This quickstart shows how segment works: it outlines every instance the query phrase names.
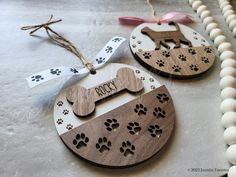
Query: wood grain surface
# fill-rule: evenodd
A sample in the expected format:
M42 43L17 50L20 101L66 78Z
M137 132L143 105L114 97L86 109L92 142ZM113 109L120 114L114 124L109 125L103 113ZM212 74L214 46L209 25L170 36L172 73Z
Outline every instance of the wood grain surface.
M50 42L44 32L38 32L36 37L32 37L21 31L20 27L24 25L35 24L46 21L52 13L56 19L63 18L63 23L53 25L53 29L72 41L81 50L85 57L95 61L94 57L109 39L114 36L122 36L128 39L134 28L120 25L116 19L120 16L133 16L151 18L150 8L146 5L145 1L137 0L121 0L117 1L105 0L82 0L78 1L66 0L10 0L0 0L0 46L0 79L1 83L0 96L1 100L0 113L1 122L0 127L0 177L48 177L52 176L63 177L125 177L129 176L142 177L153 177L157 176L166 177L174 176L189 177L215 177L224 174L224 172L209 172L195 173L187 170L193 168L213 169L218 168L227 169L229 165L225 158L225 146L222 136L223 132L219 107L221 100L219 86L219 79L220 63L218 59L210 72L203 77L189 80L174 80L159 76L154 73L149 73L166 86L171 94L176 107L176 128L173 135L163 153L138 166L123 170L112 170L100 168L80 160L63 145L56 131L53 119L53 111L54 101L62 86L69 79L67 77L51 81L33 89L28 88L25 78L32 74L52 67L63 66L73 66L80 65L79 61L74 55ZM180 11L188 13L194 17L195 23L189 26L209 39L200 20L185 0L159 0L152 1L155 9L161 15L171 11ZM204 4L208 6L222 29L236 50L236 42L226 24L219 9L217 0L204 0ZM112 62L117 62L129 64L148 72L148 70L141 66L133 57L127 42L113 55ZM236 1L231 1L235 8Z

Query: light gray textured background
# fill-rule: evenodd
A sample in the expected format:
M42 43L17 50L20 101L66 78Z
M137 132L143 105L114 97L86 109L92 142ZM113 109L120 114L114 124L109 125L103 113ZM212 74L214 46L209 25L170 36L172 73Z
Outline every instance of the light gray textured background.
M52 81L33 89L28 88L25 78L33 73L56 66L72 66L80 63L74 55L50 42L43 31L36 33L41 37L30 37L26 32L19 30L22 25L34 24L46 21L51 13L57 18L62 18L63 22L53 27L53 28L75 43L85 56L91 59L112 36L119 35L128 38L133 28L119 25L116 17L129 15L142 17L151 17L149 8L143 0L121 0L117 1L105 0L43 0L39 1L35 0L28 1L24 0L0 0L0 79L1 83L0 92L1 105L0 110L0 177L41 177L108 176L130 176L194 177L216 177L225 172L193 172L187 170L192 168L215 169L213 168L226 169L230 167L225 158L225 145L223 141L223 129L221 125L220 98L219 80L220 64L219 59L210 72L199 78L185 81L172 80L153 74L161 83L166 85L172 95L175 104L177 115L176 128L171 140L161 154L142 164L128 169L118 170L106 169L94 166L82 161L68 150L64 145L57 134L53 121L53 111L54 99L68 78L63 78ZM196 23L190 26L208 38L200 21L189 6L186 0L157 0L152 2L161 15L173 10L191 13L195 18ZM236 43L225 23L216 0L204 0L223 30L230 39L236 50ZM113 57L113 62L127 63L148 71L135 61L126 42Z

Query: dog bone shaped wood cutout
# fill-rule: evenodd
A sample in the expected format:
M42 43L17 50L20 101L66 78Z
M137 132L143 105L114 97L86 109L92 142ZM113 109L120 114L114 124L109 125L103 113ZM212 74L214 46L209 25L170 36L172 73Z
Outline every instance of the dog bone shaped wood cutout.
M184 79L187 78L192 78L200 75L207 71L213 64L215 60L215 55L214 50L206 40L199 34L193 30L186 26L178 24L174 22L167 23L169 24L164 23L160 25L147 23L142 24L135 28L131 35L130 40L130 44L131 50L137 60L143 65L148 68L152 71L165 76L170 76L174 78Z
M113 79L105 82L94 87L87 89L78 85L68 88L66 92L66 96L68 101L73 104L72 108L74 113L78 116L87 116L92 113L95 109L95 103L108 97L124 90L126 90L132 93L140 92L143 88L143 84L141 80L142 79L137 78L135 75L133 70L129 68L122 68L118 70L116 78Z

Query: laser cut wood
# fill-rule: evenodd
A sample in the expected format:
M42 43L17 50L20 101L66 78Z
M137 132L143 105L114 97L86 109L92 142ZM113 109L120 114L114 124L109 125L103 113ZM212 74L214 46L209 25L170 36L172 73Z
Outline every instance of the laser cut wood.
M160 49L160 45L162 45L167 48L170 49L170 46L165 42L174 42L175 44L174 48L180 48L180 43L183 43L189 46L190 47L192 47L192 43L187 39L181 31L178 24L174 22L170 22L167 24L172 25L173 25L176 27L176 31L155 31L151 29L148 27L143 28L141 31L142 33L147 35L154 41L156 46L155 50L159 50Z
M141 91L143 88L143 84L141 80L142 79L136 78L136 77L133 70L129 68L125 67L127 68L122 68L118 70L117 75L117 77L111 80L107 81L92 88L87 89L79 85L73 86L67 89L67 94L66 96L69 102L73 103L73 109L74 113L78 116L86 116L92 113L95 109L95 102L97 102L108 97L117 93L123 90L126 90L130 92L135 93Z
M63 141L71 150L82 158L98 165L114 168L128 167L142 162L148 159L157 153L166 143L170 137L171 133L173 130L175 119L175 112L172 99L164 85L152 91L147 93L146 93L127 103L94 119L90 120L83 124L61 135L60 135Z

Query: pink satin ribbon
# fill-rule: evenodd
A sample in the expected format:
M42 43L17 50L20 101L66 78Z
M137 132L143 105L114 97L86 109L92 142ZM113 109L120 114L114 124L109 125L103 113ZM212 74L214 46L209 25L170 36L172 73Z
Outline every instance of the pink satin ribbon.
M162 16L161 15L160 22L163 23L167 23L171 21L176 21L174 22L185 24L194 22L193 21L193 17L187 14L178 12L171 12L166 14ZM156 21L154 20L149 20L141 18L129 16L125 16L123 17L119 17L119 22L124 25L131 25L136 26L143 23L156 23Z

